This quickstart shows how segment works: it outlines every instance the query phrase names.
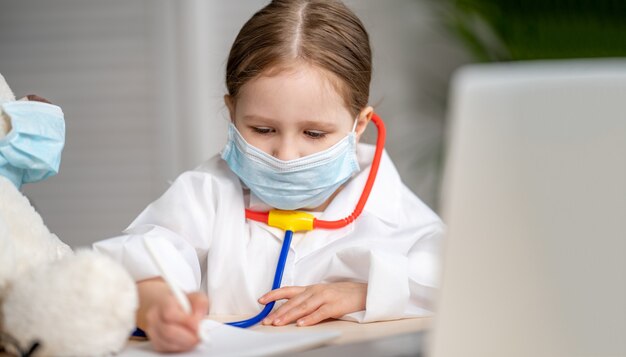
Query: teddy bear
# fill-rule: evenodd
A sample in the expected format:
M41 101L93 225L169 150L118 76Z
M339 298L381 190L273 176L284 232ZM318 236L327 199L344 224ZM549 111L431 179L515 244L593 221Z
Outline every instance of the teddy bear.
M47 228L40 216L19 189L15 182L2 175L0 170L0 350L19 355L48 356L104 356L119 352L125 345L135 326L135 314L138 302L135 283L122 266L110 258L90 250L79 250L75 252ZM2 160L3 151L12 130L11 116L2 110L3 104L15 101L15 97L1 74L0 77L0 165L10 165L10 161Z

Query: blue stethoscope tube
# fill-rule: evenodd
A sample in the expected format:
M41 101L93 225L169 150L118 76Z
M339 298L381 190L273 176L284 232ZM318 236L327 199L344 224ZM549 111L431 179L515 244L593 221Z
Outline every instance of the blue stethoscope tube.
M280 288L285 265L289 250L289 248L293 235L293 231L289 230L286 230L276 270L272 287L273 290ZM237 327L244 328L250 327L262 321L265 317L269 315L275 304L275 300L266 305L262 311L257 315L249 319L245 320L227 323L225 324Z
M274 278L272 286L272 290L280 288L282 279L291 241L293 236L293 231L289 230L286 230ZM225 323L228 325L243 328L247 328L256 325L269 315L275 304L275 300L266 305L262 311L257 315L249 319L240 321ZM147 337L144 331L138 328L131 335L138 337Z

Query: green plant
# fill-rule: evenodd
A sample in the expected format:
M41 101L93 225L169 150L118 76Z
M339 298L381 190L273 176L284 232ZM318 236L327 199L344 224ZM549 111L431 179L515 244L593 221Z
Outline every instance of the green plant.
M445 22L469 49L478 61L494 61L601 57L626 57L626 0L442 0Z

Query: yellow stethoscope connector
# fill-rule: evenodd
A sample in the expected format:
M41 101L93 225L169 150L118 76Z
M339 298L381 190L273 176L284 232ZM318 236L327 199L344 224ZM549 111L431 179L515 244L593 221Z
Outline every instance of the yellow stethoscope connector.
M289 230L293 232L302 231L308 231L313 229L315 217L308 213L300 211L294 211L278 210L274 209L269 212L267 224L273 227L279 228L285 231Z

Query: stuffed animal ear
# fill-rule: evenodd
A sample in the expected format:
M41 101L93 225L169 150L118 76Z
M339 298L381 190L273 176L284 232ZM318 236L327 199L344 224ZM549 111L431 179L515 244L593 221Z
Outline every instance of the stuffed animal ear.
M14 101L15 97L13 93L1 73L0 76L0 104L9 101ZM0 107L0 139L6 135L10 129L10 125L9 118L4 114Z
M13 93L2 75L1 73L0 76L0 104L1 104L8 101L14 101L15 97Z

